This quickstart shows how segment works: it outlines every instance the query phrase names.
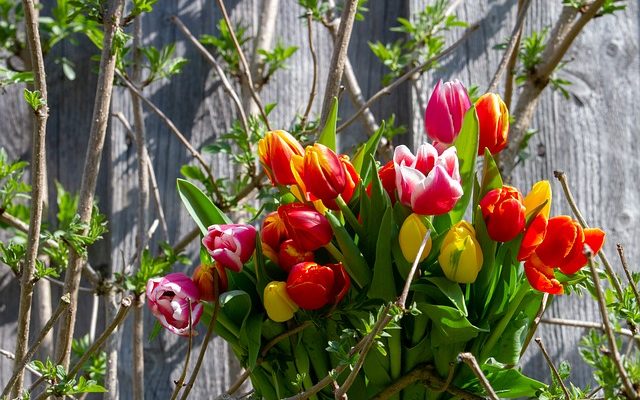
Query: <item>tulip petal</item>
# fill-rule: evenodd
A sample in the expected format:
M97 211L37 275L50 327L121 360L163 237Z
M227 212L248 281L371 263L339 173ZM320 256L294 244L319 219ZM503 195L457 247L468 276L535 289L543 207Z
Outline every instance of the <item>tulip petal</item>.
M525 232L520 247L517 258L519 261L523 261L527 259L543 241L546 234L547 224L547 218L541 213L534 218Z
M533 254L524 264L524 270L529 282L534 289L551 294L558 295L563 294L564 288L560 282L555 277L552 268L545 265Z
M449 212L455 205L464 192L459 181L451 178L445 169L442 165L436 165L428 175L413 190L411 197L411 207L415 213L425 215L439 215Z
M564 259L568 256L572 249L579 233L578 226L569 216L557 216L549 219L547 227L547 231L544 241L536 248L536 254L544 264L552 266L558 266L563 264Z

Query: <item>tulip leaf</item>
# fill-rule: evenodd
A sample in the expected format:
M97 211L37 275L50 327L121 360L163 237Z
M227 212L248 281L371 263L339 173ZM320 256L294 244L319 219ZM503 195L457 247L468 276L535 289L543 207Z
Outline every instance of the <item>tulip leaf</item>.
M247 367L252 370L256 365L261 347L261 334L262 324L264 316L261 314L251 314L245 321L244 325L241 329L240 338L241 342L247 346L248 354L248 358L246 359Z
M526 336L529 320L523 311L515 317L513 317L498 340L491 355L498 362L509 365L514 365L518 363L523 344Z
M302 334L302 346L305 348L309 355L311 365L315 373L316 381L318 381L328 375L329 367L329 359L327 351L325 350L327 341L324 332L319 332L318 330L310 329L305 329Z
M363 221L363 228L366 233L363 239L364 243L363 249L368 261L373 262L375 255L375 248L378 239L378 235L382 221L381 216L383 216L391 204L390 198L386 192L377 173L373 173L371 179L371 193L370 197L362 196L362 202L370 201L368 205L362 208L367 210L367 214L361 214ZM376 170L376 163L373 156L369 155L367 161L372 171Z
M381 221L376 247L376 254L371 285L368 294L370 298L378 298L387 301L392 301L397 297L393 270L391 246L393 241L397 240L397 235L393 215L393 209L388 206Z
M457 223L463 218L471 197L474 181L479 139L479 126L475 106L472 106L465 114L460 132L454 144L456 148L458 157L463 194L449 214L453 224Z
M547 385L524 375L516 369L507 369L499 366L483 364L481 368L497 395L501 398L537 398L537 392ZM483 388L475 377L473 387L468 388L470 391L481 393Z
M490 191L497 188L501 188L503 185L502 177L501 177L499 169L493 157L487 148L485 148L484 161L480 191L479 201Z
M463 312L455 308L447 306L422 303L417 307L432 320L434 330L432 333L432 347L434 348L449 345L453 343L466 342L474 338L481 332L486 330L475 326L467 319ZM436 329L439 334L434 335Z
M343 225L339 221L332 212L327 212L325 216L330 224L335 238L344 257L343 264L350 276L360 288L367 286L371 280L371 271L359 249Z
M199 188L187 180L181 179L177 179L177 189L181 199L185 207L200 229L202 234L206 235L208 231L208 226L216 224L228 224L232 222L210 199L206 194L202 192Z
M377 131L363 144L359 146L351 161L355 169L363 179L364 183L368 181L368 176L370 169L363 169L365 162L369 156L375 156L383 133L385 129L384 120Z
M480 207L478 206L475 213L474 226L476 237L482 251L483 257L483 265L476 280L472 286L473 294L473 301L469 304L474 304L479 315L483 314L485 310L484 305L490 301L487 295L491 282L495 277L495 258L497 243L490 238L482 214Z
M464 298L464 294L460 288L460 284L453 282L446 278L442 277L428 277L424 279L434 284L453 304L458 310L462 312L464 316L468 316L468 312Z
M221 294L219 298L220 306L220 313L225 315L233 324L241 330L250 314L252 306L252 301L251 297L247 292L240 290L233 290ZM242 337L242 333L240 333L240 337Z
M318 143L323 144L335 152L337 147L336 142L336 136L338 113L338 100L335 96L332 101L332 106L325 124L321 133L318 139Z

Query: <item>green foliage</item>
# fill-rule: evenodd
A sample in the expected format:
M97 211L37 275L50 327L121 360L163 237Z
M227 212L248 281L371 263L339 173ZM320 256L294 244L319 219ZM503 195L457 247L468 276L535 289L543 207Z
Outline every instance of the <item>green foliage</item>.
M273 74L278 70L286 68L286 61L298 50L298 46L286 46L279 40L271 51L260 49L257 52L264 57L264 69L262 81L266 83Z
M409 69L425 62L440 53L444 49L445 39L443 33L457 27L467 27L466 23L458 19L453 15L445 15L450 1L444 0L438 0L431 4L426 6L424 10L419 12L410 20L403 18L397 18L400 25L390 30L405 34L408 39L400 39L393 43L369 43L371 50L391 71L383 77L383 84L387 84L401 75ZM436 64L428 66L433 68Z
M606 353L608 348L606 335L600 334L592 329L587 336L583 337L579 345L580 353L584 361L594 369L594 376L597 383L603 388L606 399L616 399L621 398L619 392L622 387L622 382L612 358ZM617 346L620 346L620 341Z
M159 50L154 47L146 47L141 49L147 60L149 73L143 85L147 85L157 80L165 78L169 78L174 75L179 74L187 61L184 57L174 57L175 48L175 44L170 44Z
M24 91L24 98L27 103L35 112L41 107L46 105L46 101L38 90L31 91L25 88Z
M0 241L0 261L10 267L15 274L19 274L21 270L22 261L26 253L26 248L24 244L17 243L11 242L7 245Z
M212 46L223 59L227 66L226 70L232 75L238 77L241 75L239 57L234 45L228 26L222 18L217 24L218 36L215 36L206 34L200 36L200 41L203 45ZM237 24L234 28L235 35L241 47L250 39L246 35L247 28Z
M75 377L69 376L62 365L56 365L48 359L44 363L40 360L36 360L31 363L31 367L43 375L45 381L49 384L46 390L47 394L55 396L69 396L86 393L101 393L106 392L106 389L100 385L94 380L88 380L82 376L77 379Z
M566 396L562 388L561 384L556 377L555 374L551 374L552 383L541 391L537 396L539 400L565 400ZM590 390L589 386L582 389L570 383L569 383L567 388L569 392L571 400L585 399L590 397ZM558 373L563 382L569 378L571 370L571 365L566 361L562 361L557 367Z
M160 243L161 253L157 256L153 257L148 249L143 250L140 261L140 267L135 274L131 275L115 274L115 278L116 283L128 290L133 292L138 295L145 292L148 279L155 278L164 275L171 271L172 266L177 263L185 265L190 264L190 259L185 255L176 251L167 243Z
M133 18L143 13L150 13L153 9L153 5L159 0L133 0L133 8L129 16L127 17L128 19Z
M16 197L29 198L28 194L31 190L30 186L22 181L22 177L25 169L28 163L24 161L9 161L6 151L2 148L0 148L0 211L7 210L12 204Z
M34 80L34 75L32 71L19 72L13 71L2 66L0 66L0 88L9 85L19 83L32 83Z
M626 0L605 0L605 1L601 8L596 15L596 17L614 13L617 11L621 11L626 9ZM563 6L573 7L583 12L590 3L586 0L563 0Z
M91 355L81 368L81 370L89 379L98 383L102 382L106 373L107 361L106 352L100 351ZM91 345L89 335L85 335L80 338L74 338L72 342L72 352L75 361L79 360L87 351Z

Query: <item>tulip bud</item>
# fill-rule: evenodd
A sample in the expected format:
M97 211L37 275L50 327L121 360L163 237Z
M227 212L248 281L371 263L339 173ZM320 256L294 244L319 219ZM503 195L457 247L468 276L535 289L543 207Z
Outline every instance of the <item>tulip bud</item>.
M337 304L346 294L350 285L350 279L343 267L341 263L337 264L330 264L323 266L313 262L304 262L294 266L290 272L287 281L287 291L292 300L303 309L310 310L315 310L323 307L328 304Z
M425 112L425 130L428 136L433 140L443 144L452 144L459 134L466 111L472 106L468 96L466 89L460 81L456 80L444 83L440 80L434 89L428 102Z
M190 336L194 332L193 328L199 321L203 311L203 307L200 301L200 294L197 286L189 277L182 273L173 273L161 278L153 278L148 281L146 289L147 303L152 313L165 328L178 335L183 336ZM191 322L191 330L188 323Z
M279 250L278 255L278 259L277 263L284 271L288 272L297 264L303 262L309 262L314 261L314 254L312 251L308 251L302 250L295 246L294 240L289 239L282 243Z
M507 242L513 239L525 229L525 208L522 202L522 196L516 188L505 185L503 187L491 190L479 202L488 233L491 239L501 242Z
M296 181L291 170L290 163L292 155L301 155L305 152L299 142L287 132L282 130L266 132L265 137L258 141L258 150L260 161L263 166L273 185L284 185L295 184Z
M548 180L543 180L535 183L527 195L524 199L523 204L526 209L526 218L528 219L536 208L546 201L545 205L539 212L539 214L544 216L547 220L549 218L552 196L551 186Z
M290 203L292 204L281 205L278 209L278 213L286 228L288 235L294 242L296 246L303 250L314 251L330 242L333 235L330 224L324 215L321 214L312 207L299 203Z
M197 267L193 272L192 279L199 291L201 299L207 301L216 301L220 293L225 292L228 287L228 280L225 268L221 266L218 262L214 262L212 265L202 264ZM218 288L217 293L215 289L214 275L217 275L218 282L217 284Z
M418 214L412 213L404 221L399 233L399 244L404 257L408 262L413 263L418 255L419 250L423 240L428 230L422 219ZM432 244L431 238L429 238L419 260L421 262L427 257L431 250Z
M298 305L292 301L287 292L285 282L278 282L274 281L269 283L265 288L263 297L264 301L264 306L268 316L272 320L276 322L284 322L290 320L298 309Z
M492 155L499 152L506 146L507 142L509 127L509 113L505 103L502 100L499 95L492 93L486 93L477 100L475 104L479 126L479 140L478 155L483 156L486 147Z
M451 228L447 233L441 246L440 254L438 258L439 263L446 277L451 280L460 283L474 283L482 267L483 261L483 255L479 244L475 236L475 231L472 225L465 221L460 221Z
M309 192L318 199L325 201L333 200L344 191L347 181L345 169L337 154L327 147L316 142L313 146L306 146L302 167L302 171L298 171L306 189Z
M230 269L235 272L239 272L243 269L243 264L249 260L255 249L256 230L253 226L244 224L228 224L224 225L213 225L208 228L208 234L202 239L202 243L205 247L212 258L218 262L223 266Z

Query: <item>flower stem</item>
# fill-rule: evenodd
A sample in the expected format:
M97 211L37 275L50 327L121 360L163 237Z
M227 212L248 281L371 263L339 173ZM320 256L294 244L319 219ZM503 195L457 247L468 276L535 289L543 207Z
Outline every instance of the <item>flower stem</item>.
M363 237L365 233L363 227L358 221L356 217L348 206L340 194L335 200L337 204L344 216L349 225L354 229L356 233L359 237Z
M344 257L342 253L340 251L333 243L329 242L328 244L323 247L339 262L343 262L344 261Z

